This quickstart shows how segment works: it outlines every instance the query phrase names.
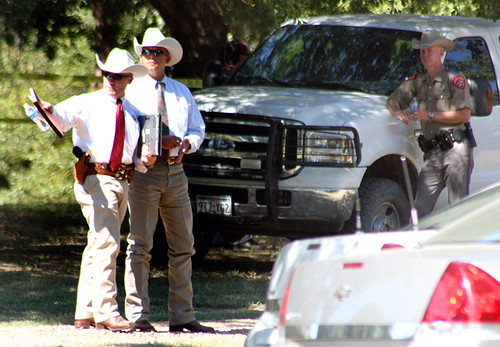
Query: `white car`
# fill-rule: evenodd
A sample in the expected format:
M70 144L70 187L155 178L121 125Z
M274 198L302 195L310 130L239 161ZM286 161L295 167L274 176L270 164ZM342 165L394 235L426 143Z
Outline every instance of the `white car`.
M441 229L458 218L467 216L474 218L476 209L481 209L483 205L489 202L495 195L500 197L500 184L492 186L457 203L432 214L421 220L416 231L411 231L416 228L410 224L404 231L377 233L359 233L352 235L336 236L297 240L285 245L281 250L274 265L266 296L266 309L259 318L256 324L250 332L245 342L245 347L262 347L275 345L280 338L278 327L283 299L291 275L299 265L306 263L311 263L317 260L326 260L344 256L359 256L365 254L378 254L383 250L400 247L411 248L419 247L421 243L433 236Z
M274 265L266 296L266 309L260 317L256 324L249 334L244 345L248 347L271 346L277 341L278 335L277 327L279 322L280 308L290 276L298 265L316 260L329 259L333 257L357 254L379 253L383 248L400 247L416 247L424 240L434 235L436 231L431 229L412 232L405 231L376 233L365 234L361 233L350 235L313 238L294 241L282 247Z
M395 248L374 254L352 254L304 263L297 266L290 277L281 307L279 330L274 342L274 346L435 346L487 346L500 345L500 185L497 185L448 209L448 218L436 234L425 240L417 248Z

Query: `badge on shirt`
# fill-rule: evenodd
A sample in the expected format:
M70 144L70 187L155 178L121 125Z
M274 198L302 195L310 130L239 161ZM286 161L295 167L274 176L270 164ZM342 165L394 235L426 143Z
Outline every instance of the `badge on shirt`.
M463 76L458 75L456 76L455 76L452 82L453 86L460 89L464 89L466 84L465 79Z

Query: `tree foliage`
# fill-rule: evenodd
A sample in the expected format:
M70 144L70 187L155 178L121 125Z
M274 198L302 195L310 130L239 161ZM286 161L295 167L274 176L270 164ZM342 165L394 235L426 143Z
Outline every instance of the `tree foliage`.
M16 46L22 49L42 49L49 58L53 58L57 52L61 37L72 39L79 36L84 36L93 50L104 57L113 47L118 46L131 50L133 38L141 35L148 26L158 26L165 32L178 39L184 47L184 58L175 68L174 75L183 77L200 76L203 67L206 62L217 57L219 50L230 37L244 39L254 46L282 22L291 19L297 19L315 15L362 13L408 13L479 17L494 19L500 19L500 2L489 0L0 0L0 39L11 46Z

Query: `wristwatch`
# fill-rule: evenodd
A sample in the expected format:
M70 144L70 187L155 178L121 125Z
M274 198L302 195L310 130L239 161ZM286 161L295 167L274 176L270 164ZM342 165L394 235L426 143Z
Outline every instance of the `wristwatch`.
M435 115L434 112L428 112L429 120L430 121L432 121Z

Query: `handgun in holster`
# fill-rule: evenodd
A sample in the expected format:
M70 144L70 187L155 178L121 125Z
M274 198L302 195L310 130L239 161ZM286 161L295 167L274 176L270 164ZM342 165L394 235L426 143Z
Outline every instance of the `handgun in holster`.
M464 134L465 136L468 140L471 147L472 148L473 148L477 147L477 143L474 136L472 128L470 122L467 122L463 125L465 125L465 129Z
M75 180L82 184L84 183L86 178L89 167L89 163L91 155L91 151L87 152L83 152L78 146L74 146L76 147L73 147L73 153L78 159L74 166L74 172Z

